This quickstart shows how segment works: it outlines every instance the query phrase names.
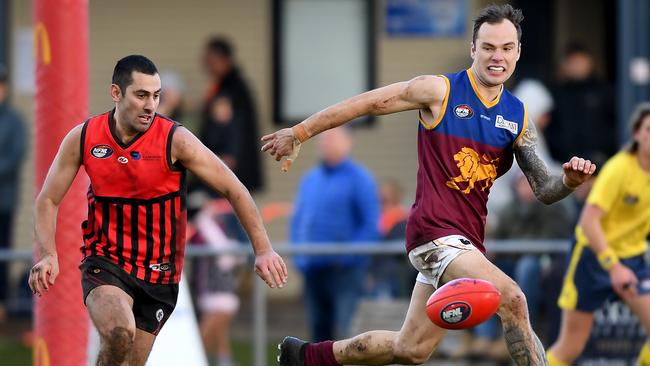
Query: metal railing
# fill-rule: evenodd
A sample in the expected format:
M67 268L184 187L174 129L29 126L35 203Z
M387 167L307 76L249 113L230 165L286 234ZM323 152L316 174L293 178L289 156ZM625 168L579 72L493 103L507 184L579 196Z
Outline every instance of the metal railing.
M285 258L297 255L329 255L352 254L379 255L405 254L404 241L390 241L388 242L367 242L350 244L342 243L315 243L307 245L295 246L288 243L278 243L273 246L276 252ZM264 366L267 358L267 286L261 279L255 278L253 290L253 328L254 366ZM569 240L527 240L488 240L485 244L491 253L526 254L566 253L569 247ZM224 248L214 248L202 245L198 246L189 244L186 250L186 258L205 257L227 254L233 254L245 256L253 256L252 247L248 244ZM33 252L29 250L0 250L0 261L16 261L27 262L33 260Z

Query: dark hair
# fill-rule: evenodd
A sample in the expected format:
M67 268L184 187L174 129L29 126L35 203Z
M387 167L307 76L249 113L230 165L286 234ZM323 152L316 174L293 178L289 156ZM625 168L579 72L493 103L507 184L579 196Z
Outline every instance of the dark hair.
M126 88L133 82L132 75L133 70L147 75L154 75L158 73L158 71L154 63L146 57L141 55L130 55L121 59L116 63L112 77L112 83L118 85L123 95L126 93Z
M497 5L493 4L482 9L479 15L474 19L473 34L472 42L475 43L479 29L484 23L495 24L501 23L504 20L508 20L513 23L517 31L518 40L521 41L522 32L520 23L522 22L524 18L521 10L513 8L510 4Z
M630 129L632 134L636 133L641 127L643 121L646 117L650 115L650 102L645 102L637 105L637 106L631 117L630 122ZM631 141L628 145L626 149L631 153L636 153L638 149L638 142L632 137Z
M225 57L229 59L233 57L234 49L231 43L226 39L222 37L217 36L210 39L208 42L206 47L207 51L215 53Z
M571 42L565 47L563 55L565 58L571 56L578 54L583 54L592 57L593 55L590 49L583 44L578 42Z

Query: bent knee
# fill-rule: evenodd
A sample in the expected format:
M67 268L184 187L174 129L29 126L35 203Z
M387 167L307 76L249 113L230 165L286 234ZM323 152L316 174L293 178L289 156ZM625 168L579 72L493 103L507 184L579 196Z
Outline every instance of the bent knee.
M501 301L499 310L499 314L501 317L522 319L524 318L528 319L528 314L527 303L525 295L519 286L513 281L501 289Z
M125 327L120 326L116 326L101 332L102 342L106 344L106 346L115 352L126 352L130 351L133 346L134 341L135 337L135 330Z
M430 353L426 354L422 352L410 352L406 350L402 352L396 352L395 356L398 363L406 365L417 365L425 363L430 357Z
M398 341L394 346L394 353L396 361L401 364L413 365L422 364L429 360L431 355L437 346L439 342L436 342L432 344L421 343L417 344L407 344Z

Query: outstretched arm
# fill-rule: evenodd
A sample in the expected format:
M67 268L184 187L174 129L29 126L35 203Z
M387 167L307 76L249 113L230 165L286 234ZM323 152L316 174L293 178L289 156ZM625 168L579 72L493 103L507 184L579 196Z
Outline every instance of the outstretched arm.
M340 126L356 118L367 115L385 115L407 110L426 108L431 109L433 113L437 115L436 106L440 106L446 94L447 86L443 78L435 76L420 76L408 81L395 83L387 86L372 90L345 100L316 113L294 127L282 129L274 133L262 137L264 144L262 151L267 152L279 162L285 155L291 162L297 155L299 145L308 139L326 130ZM288 168L288 164L282 167L285 172Z
M521 137L516 143L514 149L515 156L519 166L525 175L537 199L546 204L550 204L558 201L569 195L573 190L588 179L595 172L596 166L588 160L576 157L567 162L562 165L564 172L562 175L551 175L546 165L537 152L538 140L537 131L533 121L529 120L528 127Z
M58 260L55 242L55 232L57 212L61 202L73 181L81 164L80 148L80 140L82 125L78 125L68 133L62 142L48 173L41 191L35 200L34 215L34 239L39 251L40 260L32 267L29 277L29 285L35 295L41 296L43 290L48 290L49 285L53 285L59 272Z
M178 127L173 136L172 145L172 157L174 162L178 161L189 170L212 188L226 197L232 205L252 244L256 258L255 267L257 274L271 287L282 287L286 283L287 273L286 265L282 259L273 249L256 206L249 192L228 167L189 131L183 127Z

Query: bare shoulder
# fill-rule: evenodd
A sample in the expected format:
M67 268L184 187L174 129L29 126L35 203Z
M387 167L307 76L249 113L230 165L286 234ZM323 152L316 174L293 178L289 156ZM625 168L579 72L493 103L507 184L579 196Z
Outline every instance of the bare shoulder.
M67 134L62 141L59 149L59 153L62 158L71 159L81 162L81 152L80 148L81 144L81 138L83 130L84 124L82 123L72 128Z
M64 139L64 141L70 139L74 139L78 141L80 141L82 132L83 131L84 123L80 123L71 129L68 133Z
M182 125L178 125L175 130L172 137L172 147L181 147L187 143L195 137L193 133L183 126Z
M175 130L172 139L172 155L177 155L174 153L180 153L186 150L192 146L194 140L198 140L193 133L186 128L182 126L178 126Z
M183 126L178 126L174 132L172 139L172 162L179 160L182 162L186 162L190 158L196 155L203 145L198 138L193 133Z
M405 91L405 99L416 101L421 104L430 105L442 101L446 97L448 86L447 81L443 76L429 75L420 75L408 81Z

